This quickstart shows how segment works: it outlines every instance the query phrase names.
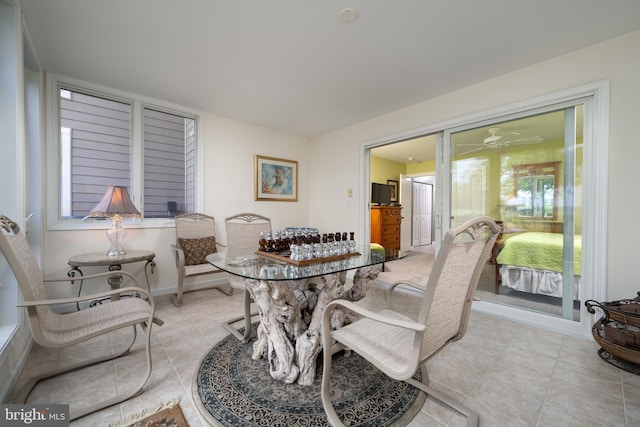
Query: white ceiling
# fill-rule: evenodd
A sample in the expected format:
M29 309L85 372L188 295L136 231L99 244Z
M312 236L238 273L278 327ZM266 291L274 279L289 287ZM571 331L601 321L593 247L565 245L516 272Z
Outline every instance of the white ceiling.
M413 163L418 163L435 159L436 155L436 137L433 135L428 135L409 140L386 145L371 149L371 155L404 164Z
M166 101L264 127L311 138L594 43L640 28L640 0L325 0L307 1L295 0L133 0L20 0L34 47L42 68L50 72ZM337 18L344 7L356 8L360 17L347 25Z

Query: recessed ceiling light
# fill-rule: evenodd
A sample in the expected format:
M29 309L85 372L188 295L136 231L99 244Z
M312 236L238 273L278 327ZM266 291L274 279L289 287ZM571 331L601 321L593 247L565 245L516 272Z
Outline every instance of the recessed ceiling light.
M412 157L408 157L407 161L408 159L408 161L412 161L415 159Z
M341 10L339 14L339 19L341 22L346 24L354 22L358 17L358 13L356 9L350 8L346 8L342 10Z

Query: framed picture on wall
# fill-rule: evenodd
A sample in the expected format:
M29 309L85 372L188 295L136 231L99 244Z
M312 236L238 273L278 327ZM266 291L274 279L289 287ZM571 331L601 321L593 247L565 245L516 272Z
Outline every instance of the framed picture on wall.
M255 157L255 200L260 201L297 201L298 197L298 162L296 161L257 155Z
M387 186L388 184L391 188L391 195L390 200L393 204L398 202L398 181L396 180L387 180Z

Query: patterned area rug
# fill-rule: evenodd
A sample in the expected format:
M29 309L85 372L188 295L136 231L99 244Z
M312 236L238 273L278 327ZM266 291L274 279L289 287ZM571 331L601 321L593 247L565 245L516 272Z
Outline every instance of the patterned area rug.
M318 358L316 381L312 386L301 386L297 384L285 384L270 378L267 360L251 360L252 342L244 344L232 336L228 336L215 346L204 358L196 373L193 389L193 399L202 415L215 425L234 426L327 426L328 422L322 404L320 390L320 380L322 373L322 355ZM426 398L425 394L405 383L390 379L354 352L348 356L342 352L335 354L332 372L332 390L335 394L333 401L340 418L352 420L350 426L402 426L408 424L420 410ZM424 372L418 372L414 378L420 379Z

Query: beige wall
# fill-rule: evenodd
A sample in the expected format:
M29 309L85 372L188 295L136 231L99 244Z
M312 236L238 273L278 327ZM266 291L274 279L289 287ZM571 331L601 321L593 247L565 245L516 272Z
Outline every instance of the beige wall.
M347 227L357 227L366 213L365 207L356 205L349 209L341 197L345 188L354 187L354 196L358 201L361 173L358 162L360 147L364 142L450 120L463 116L584 84L606 79L610 80L609 177L608 190L607 295L608 300L633 297L639 287L635 271L637 244L640 234L632 222L630 214L640 211L640 200L632 190L640 179L640 169L637 165L640 154L640 144L638 140L638 104L640 93L640 30L456 91L326 135L314 140L310 147L311 170L310 189L314 196L310 201L310 221L321 228L335 225L339 220ZM325 174L323 165L336 158L340 159L340 167L333 169L333 174ZM325 193L320 192L321 184L330 190Z

